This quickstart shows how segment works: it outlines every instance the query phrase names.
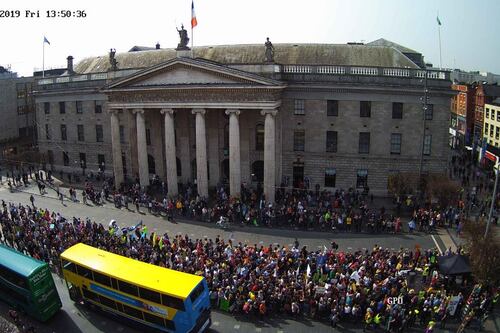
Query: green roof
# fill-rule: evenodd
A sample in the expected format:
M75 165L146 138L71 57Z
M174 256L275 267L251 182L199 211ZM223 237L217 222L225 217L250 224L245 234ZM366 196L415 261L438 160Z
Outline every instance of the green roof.
M0 244L0 264L19 274L23 276L30 276L35 270L44 265L48 265L45 262L34 259L19 252L12 248Z

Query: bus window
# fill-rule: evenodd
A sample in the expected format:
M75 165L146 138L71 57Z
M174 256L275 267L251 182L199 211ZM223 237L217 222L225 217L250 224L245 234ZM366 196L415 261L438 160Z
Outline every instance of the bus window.
M76 273L76 265L73 263L69 261L64 260L62 261L63 269L70 271L74 273Z
M82 266L78 265L76 265L77 270L77 274L85 278L92 280L92 274L91 270L88 269Z
M145 321L158 325L163 327L165 326L165 322L163 318L144 312L144 317Z
M137 286L135 286L129 283L119 280L119 290L125 293L138 297L138 291Z
M93 271L94 279L95 282L111 287L111 285L110 278L107 276L103 274Z
M140 297L142 298L158 304L161 304L161 298L160 293L143 288L139 288L140 293Z
M1 265L0 266L0 277L9 282L19 287L24 289L28 289L28 287L26 279L22 276L8 269Z
M0 294L3 294L12 299L16 300L16 301L24 304L28 304L28 298L25 296L19 293L15 290L8 288L7 287L0 283Z
M136 318L141 319L139 320L144 320L143 318L142 311L136 309L131 307L124 304L122 304L124 312L125 313Z
M96 302L100 302L100 300L99 295L93 292L86 289L82 289L83 294L85 298L89 299Z
M166 306L174 308L181 311L185 311L184 303L183 300L170 296L163 294L162 295L162 304Z
M101 295L100 298L100 303L105 306L112 309L116 310L116 302L111 299L108 298Z
M190 296L191 302L194 303L197 298L203 293L204 289L204 286L202 281L193 291Z

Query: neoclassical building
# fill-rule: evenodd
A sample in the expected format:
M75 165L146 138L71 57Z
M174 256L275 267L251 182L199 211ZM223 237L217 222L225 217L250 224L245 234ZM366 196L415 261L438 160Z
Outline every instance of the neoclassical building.
M369 188L373 193L386 194L388 174L400 172L417 172L422 161L422 172L444 172L447 166L448 152L447 146L450 100L452 95L449 71L425 70L422 54L383 39L365 45L315 44L276 44L271 58L264 45L237 45L198 47L193 51L135 47L128 52L84 59L74 66L70 57L67 72L62 76L37 80L36 101L39 149L46 154L52 168L69 172L105 170L118 183L137 178L146 187L155 174L167 182L170 196L178 192L178 183L196 182L199 194L207 195L210 188L221 182L229 184L231 196L239 196L241 183L251 187L261 183L267 198L273 200L276 187ZM423 112L424 78L427 72L428 110Z

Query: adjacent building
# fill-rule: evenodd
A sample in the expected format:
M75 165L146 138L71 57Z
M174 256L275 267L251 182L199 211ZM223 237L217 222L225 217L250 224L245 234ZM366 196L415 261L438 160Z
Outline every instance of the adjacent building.
M476 160L479 155L482 145L483 132L484 114L484 110L485 104L490 103L497 98L500 97L500 86L480 83L475 88L475 106L473 139L474 155Z
M35 123L34 100L32 94L34 79L33 77L18 77L16 73L0 66L0 115L1 119L0 124L0 159L4 162L8 159L15 160L19 153L33 148L35 136Z
M423 57L417 52L380 41L372 45L309 44L275 44L272 49L263 45L234 45L198 47L192 50L134 48L129 52L83 59L74 68L71 60L65 75L37 80L36 107L38 123L38 145L54 169L75 172L85 169L113 175L116 183L136 180L146 187L154 174L168 182L169 194L176 195L178 183L196 183L200 194L207 195L208 189L227 182L232 196L239 196L241 184L252 187L262 183L266 198L273 201L276 187L324 188L329 189L369 188L374 194L386 194L388 175L400 172L418 172L422 162L423 173L442 173L447 167L449 151L447 147L450 99L453 95L448 71L423 69ZM423 109L424 81L428 83L428 103L425 114Z
M452 88L456 93L451 102L450 134L450 146L453 148L463 148L466 146L471 146L473 135L474 124L475 96L475 87L468 84L453 84Z
M483 129L484 129L482 138L488 145L496 147L500 147L500 98L498 98L493 101L484 105L484 120Z

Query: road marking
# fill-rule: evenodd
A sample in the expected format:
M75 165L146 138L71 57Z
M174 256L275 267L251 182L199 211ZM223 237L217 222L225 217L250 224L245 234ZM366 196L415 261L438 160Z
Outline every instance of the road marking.
M264 242L263 241L259 241L259 244L263 244Z
M75 311L74 309L70 311L74 314L76 313L76 310Z
M234 324L234 329L238 330L240 327L240 325L236 324L235 326Z
M258 332L262 332L262 328L256 328L255 331Z
M433 240L440 254L441 256L442 254L443 253L436 240L434 236L435 235L431 235L431 237Z
M215 326L219 326L220 322L218 321L214 321L212 324Z
M190 236L192 237L196 236L195 235L191 233Z
M282 330L278 330L277 333L284 333L284 331Z
M347 247L348 250L352 250L352 247Z

